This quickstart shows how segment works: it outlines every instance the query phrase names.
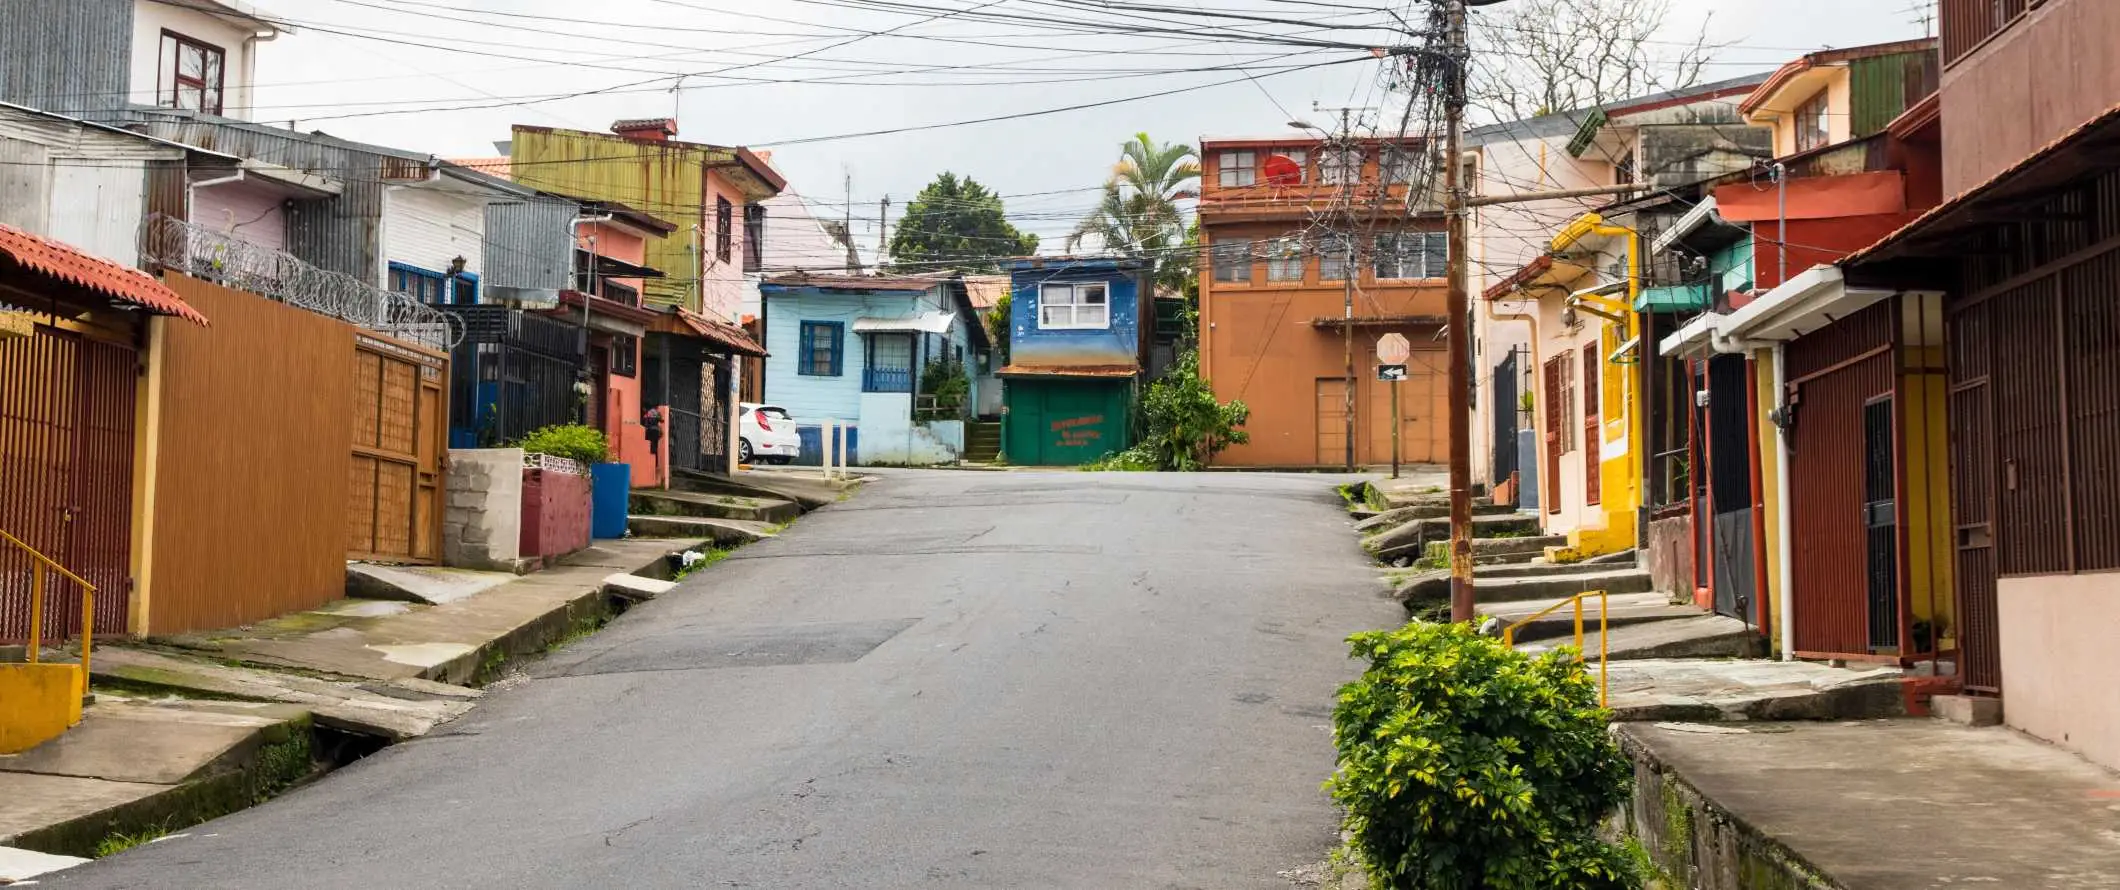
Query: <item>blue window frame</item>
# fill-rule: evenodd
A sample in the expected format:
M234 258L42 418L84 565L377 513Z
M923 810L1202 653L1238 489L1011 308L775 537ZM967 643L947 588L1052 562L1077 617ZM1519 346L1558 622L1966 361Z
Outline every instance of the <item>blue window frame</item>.
M798 356L798 374L806 376L843 376L845 324L837 322L802 321L800 329L800 344Z
M406 294L425 304L438 305L469 305L476 304L480 280L476 273L461 272L452 278L444 273L392 261L389 267L389 290Z

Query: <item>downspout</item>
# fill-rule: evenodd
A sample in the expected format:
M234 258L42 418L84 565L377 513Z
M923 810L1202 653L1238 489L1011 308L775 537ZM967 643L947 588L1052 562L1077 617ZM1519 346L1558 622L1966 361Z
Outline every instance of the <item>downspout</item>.
M246 172L239 168L232 174L227 176L187 183L187 191L184 212L187 222L203 223L195 218L196 192L202 188L242 181L246 178Z
M1777 343L1774 347L1774 389L1783 421L1777 424L1778 463L1776 484L1779 503L1778 517L1779 535L1777 554L1781 581L1776 607L1780 619L1779 630L1781 657L1784 661L1794 660L1794 639L1792 615L1793 589L1794 584L1792 560L1792 513L1790 501L1789 470L1790 453L1786 423L1788 414L1785 344Z
M280 33L276 28L260 32L253 32L244 39L243 103L240 107L240 119L249 120L254 116L255 106L256 73L258 44L276 40Z

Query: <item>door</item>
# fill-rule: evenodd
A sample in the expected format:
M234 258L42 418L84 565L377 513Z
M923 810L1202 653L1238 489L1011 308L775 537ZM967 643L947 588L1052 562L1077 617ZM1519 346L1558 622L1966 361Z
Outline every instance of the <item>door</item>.
M1897 599L1897 528L1895 490L1896 470L1893 429L1893 399L1885 398L1866 403L1863 414L1864 438L1864 498L1862 516L1865 539L1865 573L1870 647L1874 650L1895 650L1899 647Z
M1543 440L1545 461L1543 474L1545 489L1543 501L1549 514L1560 512L1561 462L1564 423L1572 423L1568 416L1567 399L1563 387L1563 382L1570 357L1564 354L1547 360L1544 364L1543 416L1545 420Z
M1582 391L1583 395L1583 447L1585 504L1596 505L1601 504L1601 442L1602 434L1600 393L1603 374L1597 344L1585 344L1583 355Z
M1130 383L1124 382L1015 378L1008 387L1008 457L1012 463L1037 466L1072 466L1091 462L1127 447L1127 418Z
M599 345L590 347L589 362L589 371L592 393L585 406L588 416L585 421L586 425L615 437L616 430L607 428L606 422L608 413L610 360L610 351L608 347Z
M441 499L443 495L441 458L447 437L443 382L447 375L446 361L442 356L369 334L356 334L354 373L354 439L351 450L351 483L349 491L348 556L353 559L430 563L440 559Z
M134 350L40 325L29 336L0 339L0 527L85 578L97 588L95 625L98 633L123 634L129 627L132 486L137 358ZM0 548L0 641L19 641L28 636L30 597L30 559L15 547ZM81 622L81 591L71 581L48 576L41 635L55 642L76 636Z
M1754 624L1757 583L1755 538L1753 532L1754 501L1751 476L1750 403L1748 392L1753 380L1746 358L1735 355L1719 355L1706 362L1709 403L1706 409L1705 439L1709 455L1706 468L1708 487L1707 531L1710 537L1709 582L1713 592L1713 609L1718 613Z
M1490 478L1496 485L1505 482L1517 472L1518 390L1518 350L1512 349L1507 357L1495 366L1492 377L1490 401L1494 424L1490 443L1492 452Z
M1341 378L1318 378L1315 384L1316 465L1322 466L1344 467L1349 461L1347 426L1348 381Z

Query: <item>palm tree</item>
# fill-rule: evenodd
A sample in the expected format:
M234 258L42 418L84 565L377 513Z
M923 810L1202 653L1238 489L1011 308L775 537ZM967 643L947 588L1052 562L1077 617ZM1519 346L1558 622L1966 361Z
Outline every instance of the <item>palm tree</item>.
M1065 246L1070 252L1092 237L1106 250L1154 260L1158 284L1181 289L1194 272L1194 258L1181 250L1187 227L1180 201L1199 197L1196 184L1201 172L1192 146L1173 143L1158 145L1145 132L1122 144L1121 158L1104 184L1098 205L1069 235Z

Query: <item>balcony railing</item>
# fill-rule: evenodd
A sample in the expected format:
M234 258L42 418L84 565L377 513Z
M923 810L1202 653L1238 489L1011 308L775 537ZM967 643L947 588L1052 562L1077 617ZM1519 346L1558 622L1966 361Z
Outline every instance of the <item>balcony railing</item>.
M895 368L871 366L865 368L863 374L863 391L875 393L912 393L913 376L910 368Z
M1944 66L1954 64L1991 36L2009 27L2034 4L2029 0L1942 0L1940 12L1941 56Z
M290 254L199 225L157 213L143 221L140 234L141 255L167 269L235 289L247 291L381 333L447 351L463 338L463 324L448 313L421 303L409 295L387 292L352 276L320 269Z

